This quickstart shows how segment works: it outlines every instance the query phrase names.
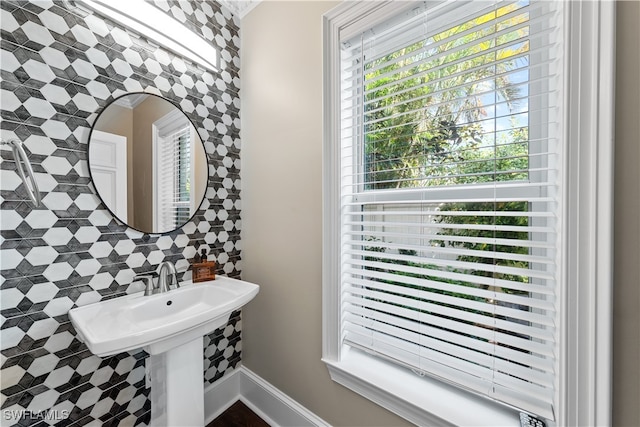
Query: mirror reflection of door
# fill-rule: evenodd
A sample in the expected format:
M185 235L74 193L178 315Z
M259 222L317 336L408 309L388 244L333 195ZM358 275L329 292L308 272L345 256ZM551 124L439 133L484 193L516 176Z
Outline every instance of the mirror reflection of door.
M127 192L117 191L118 188L125 188L127 184L127 138L123 136L95 130L90 147L90 155L94 160L92 167L92 172L93 182L96 189L101 195L104 201L114 208L114 213L121 219L126 222L127 218Z
M99 114L93 127L89 143L89 169L95 184L97 192L109 210L120 220L129 226L145 233L163 233L172 231L182 226L191 219L201 204L208 184L208 163L203 144L190 120L176 105L159 96L142 93L132 93L116 99ZM98 152L107 148L101 147L100 136L103 132L120 135L125 139L125 171L107 175L102 166L104 154ZM103 190L104 184L97 181L108 181L117 175L118 183L113 185L112 190ZM122 200L126 201L122 209Z

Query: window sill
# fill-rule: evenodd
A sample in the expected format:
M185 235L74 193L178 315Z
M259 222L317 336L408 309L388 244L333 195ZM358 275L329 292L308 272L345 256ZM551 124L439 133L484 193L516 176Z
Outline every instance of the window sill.
M427 377L420 377L409 370L370 356L360 350L348 349L343 352L342 361L324 360L329 370L332 380L346 387L417 425L442 426L519 426L519 416L517 411Z

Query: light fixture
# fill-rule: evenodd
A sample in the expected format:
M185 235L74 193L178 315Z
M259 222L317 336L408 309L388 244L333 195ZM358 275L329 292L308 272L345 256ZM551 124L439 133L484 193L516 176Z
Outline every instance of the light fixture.
M145 0L127 0L123 1L103 0L81 0L76 2L77 5L84 6L127 27L137 33L160 45L213 71L218 71L218 53L212 44L193 32L182 23Z

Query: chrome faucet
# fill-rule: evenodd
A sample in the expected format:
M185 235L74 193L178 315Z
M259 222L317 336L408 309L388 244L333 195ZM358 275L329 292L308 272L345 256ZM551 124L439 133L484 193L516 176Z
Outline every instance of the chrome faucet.
M165 261L160 264L158 271L158 293L169 292L171 283L175 283L177 289L180 287L176 276L176 271L175 267L173 263L169 261Z
M133 280L136 281L141 281L145 283L145 287L144 296L148 296L154 294L168 292L172 284L175 283L176 289L180 287L176 274L176 270L174 264L169 261L163 261L158 268L158 279L157 284L154 284L153 279L152 272L136 275Z

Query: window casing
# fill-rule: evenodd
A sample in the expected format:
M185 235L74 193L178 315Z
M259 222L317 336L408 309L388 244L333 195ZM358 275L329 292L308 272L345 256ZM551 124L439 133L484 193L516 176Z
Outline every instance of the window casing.
M515 54L528 57L528 75L516 83L526 88L526 125L497 132L480 123L479 134L513 133L516 128L527 127L526 149L517 156L500 156L497 143L448 150L454 162L436 164L432 174L410 170L428 163L430 153L420 153L411 167L395 167L390 159L401 163L415 147L408 146L401 156L373 157L368 145L380 142L371 136L372 124L407 114L390 109L388 116L374 114L387 108L374 105L378 88L388 85L394 70L374 62L416 41L410 28L418 28L418 39L432 37L470 22L464 11L476 17L487 16L487 2L473 2L460 6L448 2L431 11L436 27L412 10L388 26L390 11L373 5L367 14L374 25L359 24L359 32L343 25L326 43L341 47L341 59L333 52L333 80L326 85L341 100L324 112L329 121L341 124L325 130L332 136L333 152L326 150L325 189L333 190L333 198L325 198L325 228L335 233L325 237L325 338L324 357L335 379L344 384L350 373L334 370L356 353L362 361L373 353L427 375L554 420L564 399L563 362L565 273L563 217L563 192L566 187L564 161L566 133L562 102L566 103L562 75L566 46L561 37L536 36L545 26L562 28L568 17L549 18L549 4L504 2L492 6L497 28L507 18L530 45ZM435 144L446 145L446 139L461 128L442 126L423 139ZM506 158L519 160L520 168L473 168L484 161L497 164ZM484 43L510 33L505 25L478 37ZM485 147L499 154L469 161L459 152L476 153ZM367 93L367 66L387 73L370 74L371 80L388 79ZM500 379L487 379L483 366L495 366ZM490 44L471 55L499 51L499 46ZM511 100L499 99L494 87L494 110ZM403 31L394 33L388 29L403 20ZM527 390L528 383L545 384L542 389ZM474 33L473 27L461 29L464 38ZM510 387L525 387L524 398ZM334 82L340 66L342 85ZM462 283L466 281L465 292L454 292ZM435 56L446 57L447 53L430 50ZM396 84L401 94L412 90ZM462 205L456 209L442 210L443 206ZM453 179L441 170L455 171ZM441 75L440 82L457 73ZM387 167L371 168L377 161ZM429 106L429 93L421 98ZM467 104L466 111L480 106ZM526 19L513 19L526 13ZM486 17L480 26L488 27ZM561 60L551 61L555 53Z

